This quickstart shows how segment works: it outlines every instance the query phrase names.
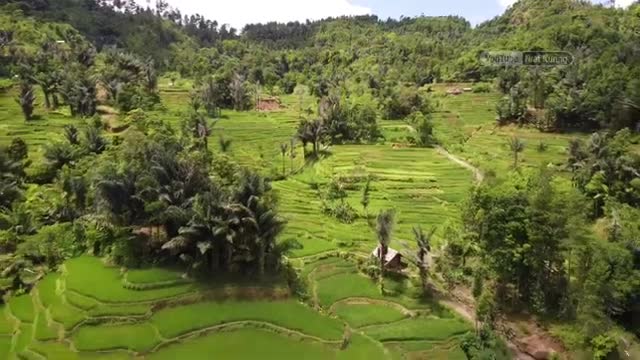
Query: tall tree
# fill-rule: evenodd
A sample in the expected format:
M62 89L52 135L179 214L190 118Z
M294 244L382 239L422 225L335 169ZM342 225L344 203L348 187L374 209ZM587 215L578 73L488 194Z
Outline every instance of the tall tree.
M280 150L282 158L282 174L284 178L286 175L286 165L285 159L286 161L286 156L289 146L288 148L288 144L284 143L281 143L280 146Z
M392 233L394 225L394 220L395 212L390 209L389 210L385 210L379 213L377 217L376 234L378 241L378 257L380 270L379 283L380 289L384 294L384 279L386 260L386 256L388 252L389 245L392 239Z
M435 231L434 227L429 233L425 233L420 226L412 228L416 245L416 251L415 264L418 268L422 286L423 293L426 293L428 286L428 277L430 264L429 263L429 254L431 251L431 240Z
M247 106L247 94L244 77L238 73L235 73L229 85L233 102L233 108L237 111L246 110Z
M525 143L519 138L514 136L509 140L508 144L511 152L512 152L514 160L514 164L513 167L516 168L518 167L519 154L524 151L525 147Z
M30 82L26 81L22 81L20 84L20 90L19 95L16 101L17 101L21 108L25 121L28 121L32 119L33 112L35 105L35 94L32 86Z

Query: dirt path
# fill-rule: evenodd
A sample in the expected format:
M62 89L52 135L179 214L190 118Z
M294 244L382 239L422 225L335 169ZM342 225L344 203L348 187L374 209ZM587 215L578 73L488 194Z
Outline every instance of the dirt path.
M481 184L484 180L484 175L481 170L473 165L467 161L456 156L447 151L446 149L439 145L435 146L436 151L447 158L451 161L471 171L474 175L475 180L476 184ZM411 133L415 133L418 131L412 125L408 123L404 125Z
M437 152L448 158L451 161L461 166L470 170L474 175L475 180L476 184L481 184L484 180L484 175L481 170L468 162L450 153L445 149L438 145L435 148Z
M501 316L496 323L496 330L505 341L512 354L513 358L517 360L534 360L542 358L549 358L552 353L558 353L563 358L562 354L566 351L563 345L554 338L531 317L524 316L520 318L509 316L510 317ZM475 304L473 298L467 289L457 288L447 293L440 293L437 298L438 302L446 306L468 321L474 324L476 323L475 310Z

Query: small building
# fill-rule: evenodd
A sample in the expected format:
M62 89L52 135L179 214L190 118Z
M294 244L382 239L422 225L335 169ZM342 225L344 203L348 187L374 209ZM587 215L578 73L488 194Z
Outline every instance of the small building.
M385 268L390 269L394 269L398 270L402 269L407 266L402 261L402 255L398 251L388 247L385 256ZM381 257L381 248L379 244L373 251L371 255L379 260Z

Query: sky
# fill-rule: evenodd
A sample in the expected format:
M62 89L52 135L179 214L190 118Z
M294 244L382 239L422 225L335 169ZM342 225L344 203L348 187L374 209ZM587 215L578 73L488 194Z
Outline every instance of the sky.
M191 14L198 13L221 24L227 23L240 30L245 24L273 21L279 22L315 20L331 16L350 15L375 14L384 19L388 17L398 18L403 15L411 17L423 14L429 16L452 15L461 15L475 25L501 14L510 5L517 0L166 0L172 7L177 8L184 14ZM616 0L617 6L627 6L635 0ZM596 2L604 2L607 0L592 0ZM141 0L153 3L156 0Z

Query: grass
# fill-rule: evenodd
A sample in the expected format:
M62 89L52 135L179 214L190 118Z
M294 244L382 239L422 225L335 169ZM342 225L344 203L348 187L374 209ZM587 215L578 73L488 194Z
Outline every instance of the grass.
M76 352L70 349L67 344L54 342L34 342L28 349L43 356L49 360L117 360L132 359L129 354L122 352L98 353Z
M60 298L50 306L50 310L51 316L53 320L62 324L65 330L69 330L73 328L82 321L86 319L86 315L80 310L68 304L63 302L61 298Z
M365 330L366 334L379 341L425 340L442 341L455 336L463 334L471 330L470 325L458 319L452 318L448 319L430 318L419 318L417 319L409 319L389 324L371 327Z
M85 256L69 260L65 265L68 272L66 282L69 289L104 302L112 303L125 302L137 302L155 300L177 296L188 292L194 290L194 285L178 285L164 288L140 291L126 289L122 286L120 273L119 269L104 266L98 258Z
M6 305L0 305L0 336L3 335L9 335L13 333L14 327L15 325L13 321L7 315L7 310L5 306Z
M240 360L265 359L303 359L307 360L344 359L360 359L373 360L385 358L381 348L360 336L355 335L349 347L344 352L336 348L309 341L279 335L269 331L254 329L243 329L230 332L215 333L193 339L181 343L170 345L147 357L152 360L176 359L219 358L231 358Z
M500 96L495 93L465 93L458 96L441 98L441 107L434 117L435 134L450 151L465 158L486 171L490 170L499 173L509 170L513 163L513 157L507 144L509 138L516 136L523 140L526 144L524 152L520 154L522 161L521 166L528 167L536 167L542 164L561 164L567 159L566 150L569 140L576 137L583 138L587 135L577 133L571 134L545 133L533 128L511 126L497 127L495 121L495 105ZM546 151L541 152L537 150L537 145L541 142L545 143L547 147ZM469 136L468 142L461 142L462 136Z
M32 323L35 319L35 311L33 302L33 298L28 294L12 297L9 301L9 305L11 313L20 320L24 322Z
M11 344L12 338L7 336L0 336L0 358L4 359L8 359L11 349Z
M19 330L13 350L15 353L19 353L25 350L26 348L32 340L33 336L33 325L24 323L20 325Z
M339 319L329 317L295 301L245 301L207 302L163 308L152 315L150 310L161 300L189 294L196 295L202 289L196 284L183 284L141 291L124 288L120 269L106 266L97 258L85 256L66 262L63 274L49 274L36 286L39 299L54 321L61 323L67 331L66 336L80 352L72 351L66 342L45 341L57 337L57 324L48 327L44 311L37 314L30 296L11 298L8 310L24 321L13 341L15 348L10 355L11 337L1 335L12 333L14 324L7 318L0 315L0 359L14 357L20 351L29 349L20 356L36 353L50 359L131 358L126 351L100 353L96 351L118 348L146 352L160 341L153 325L163 337L172 337L221 324L246 320L265 322L327 340L339 341L344 335L344 320L353 327L363 327L374 340L354 331L349 346L341 351L337 346L251 327L212 333L167 346L145 357L155 359L227 358L378 359L387 357L380 341L401 340L403 344L389 349L407 359L427 358L431 359L460 358L460 349L444 346L469 329L468 325L442 312L442 318L431 317L407 318L396 308L379 304L338 303L333 308ZM381 209L395 208L398 221L391 246L402 250L401 241L411 241L413 225L438 226L434 246L441 240L444 223L458 221L459 205L473 184L472 174L434 150L405 147L406 136L413 136L410 128L402 121L381 121L386 142L374 145L343 145L329 147L327 157L305 167L300 144L292 166L289 158L285 159L287 178L272 184L280 200L279 212L289 223L280 239L298 239L304 247L291 255L298 258L337 250L366 256L376 244L375 235L359 203L365 177L372 177L371 203L368 212L373 218ZM435 133L450 151L487 170L502 171L510 166L512 158L505 141L514 133L527 141L522 166L533 166L540 162L557 162L563 159L568 136L543 134L531 130L508 127L493 129L493 110L496 94L464 94L459 97L442 99L442 110L435 115ZM215 126L209 144L214 153L219 153L218 136L232 140L229 157L272 177L282 175L281 143L289 143L299 121L294 96L283 96L284 110L267 113L225 111ZM375 281L356 273L352 261L332 257L304 265L302 275L316 285L318 302L326 309L345 297L363 297L396 302L413 309L434 310L434 304L410 297L416 290L406 281L385 280L385 287L397 296L382 296ZM35 110L40 119L25 123L11 91L0 96L0 145L7 144L18 135L28 143L31 161L42 157L40 145L62 135L64 125L79 122L62 112L47 112L40 106ZM348 182L348 203L356 209L358 217L353 224L345 224L321 212L321 194L336 176ZM167 110L153 113L177 126L186 107L189 85L185 82L176 88L161 87L161 96ZM164 284L181 278L180 271L153 268L127 271L125 280L135 285ZM84 319L109 316L124 320L121 324L88 322L78 326ZM550 146L545 152L538 152L534 147L541 139ZM460 133L473 134L466 144L460 145L457 138ZM225 289L241 286L235 282L212 285ZM305 107L315 107L315 99L307 96ZM147 322L136 322L140 315L151 315ZM422 346L404 340L420 339ZM433 346L425 347L426 340L433 342Z
M51 273L44 277L37 285L38 295L41 302L43 306L47 307L54 303L58 302L58 296L56 293L57 283L59 278L59 274L55 273Z
M137 316L144 315L150 312L151 306L147 304L119 305L108 305L99 305L89 310L88 314L93 317L110 316Z
M41 341L52 340L57 339L58 335L57 327L52 324L48 324L45 314L46 313L40 312L35 325L35 338Z
M472 184L472 174L467 170L453 163L433 149L407 148L393 149L390 144L380 145L350 145L332 146L331 156L301 173L273 185L280 197L280 210L289 223L282 238L297 238L305 247L300 251L295 252L294 256L306 256L343 247L352 247L364 253L371 251L375 246L375 235L366 218L360 202L362 188L367 177L373 177L368 213L374 215L384 209L392 208L396 210L397 225L394 238L406 240L412 239L412 227L418 225L428 228L458 218L459 211L458 206ZM315 188L326 189L332 178L340 178L349 184L347 201L358 213L359 218L352 224L345 224L321 212L321 197ZM401 245L392 243L396 248Z
M340 300L353 297L361 297L375 299L385 300L398 303L410 308L420 308L430 305L427 303L421 303L420 300L403 296L386 296L381 294L376 282L367 277L355 272L347 272L331 276L318 281L318 288L317 292L319 303L324 307L328 307ZM386 278L385 285L387 289L397 288L406 286L406 284L391 280Z
M65 297L68 303L80 309L85 310L90 310L98 306L98 302L93 299L73 291L65 291Z
M405 318L406 316L402 312L395 308L388 306L376 304L360 304L356 303L352 304L346 303L338 303L333 309L335 314L346 321L351 326L356 328L376 324L381 324L394 322Z
M127 280L132 283L137 284L149 284L160 283L170 281L178 280L182 279L182 272L167 269L157 268L149 269L129 270L126 275Z
M88 326L82 327L73 335L72 340L77 349L81 351L93 351L102 350L125 349L137 352L145 352L150 350L160 342L153 327L149 324L128 324L126 325L116 325Z
M339 340L343 334L343 326L341 322L321 315L308 307L291 300L292 301L266 302L262 301L248 302L241 301L235 302L217 302L201 303L173 308L164 309L153 315L152 322L156 325L163 337L170 338L193 331L229 322L248 320L265 322L301 332L305 334L329 340Z

